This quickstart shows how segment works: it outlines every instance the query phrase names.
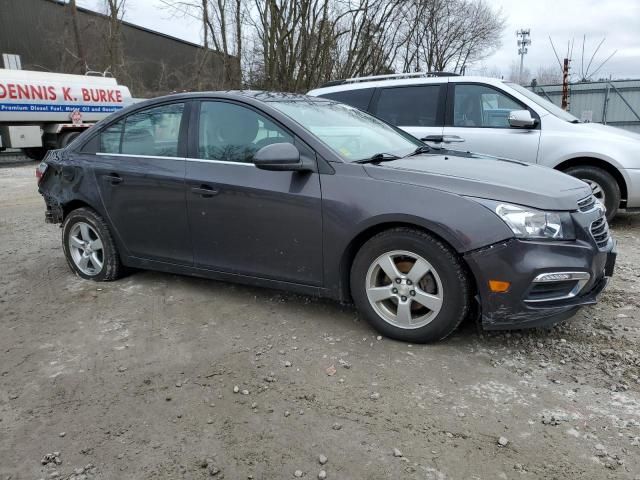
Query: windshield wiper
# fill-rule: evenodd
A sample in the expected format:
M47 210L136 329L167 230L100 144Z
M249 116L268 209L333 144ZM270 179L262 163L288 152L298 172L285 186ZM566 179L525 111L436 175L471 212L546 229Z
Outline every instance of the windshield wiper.
M401 158L403 158L394 154L384 152L382 153L377 153L367 158L353 161L352 163L364 164L371 163L378 163L388 161L396 160Z
M428 153L431 149L432 148L427 145L424 145L417 147L414 151L404 156L403 158L405 158L425 153Z

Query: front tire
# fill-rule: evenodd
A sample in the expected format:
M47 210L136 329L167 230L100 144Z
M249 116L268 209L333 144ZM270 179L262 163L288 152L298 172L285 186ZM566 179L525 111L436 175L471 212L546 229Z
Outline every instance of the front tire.
M619 207L621 196L620 188L616 180L610 173L600 168L591 166L578 166L567 169L564 173L568 174L586 182L591 187L593 195L601 202L603 203L607 210L606 217L609 222L614 218L617 213Z
M76 274L82 278L95 281L110 281L118 279L123 274L123 269L117 249L107 224L101 216L91 209L87 208L79 208L69 213L64 221L62 229L62 240L64 253L70 267Z
M411 228L399 227L382 232L368 240L357 253L352 265L350 283L352 296L358 310L373 327L387 337L417 343L426 343L444 339L456 329L469 312L471 291L470 282L465 268L454 252L446 244L425 232Z

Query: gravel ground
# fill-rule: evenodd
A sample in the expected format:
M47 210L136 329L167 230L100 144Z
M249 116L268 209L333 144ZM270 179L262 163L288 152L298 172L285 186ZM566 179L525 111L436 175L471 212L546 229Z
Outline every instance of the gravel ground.
M568 479L640 479L640 296L640 216L622 215L612 225L619 243L618 272L597 306L583 309L573 320L549 330L485 334L469 321L447 341L426 347L379 338L351 307L312 298L194 278L140 271L114 283L98 284L81 280L69 271L62 254L59 228L43 222L43 202L35 190L34 163L13 160L0 168L0 479L79 478L129 479L204 478L251 479L323 478L334 479Z

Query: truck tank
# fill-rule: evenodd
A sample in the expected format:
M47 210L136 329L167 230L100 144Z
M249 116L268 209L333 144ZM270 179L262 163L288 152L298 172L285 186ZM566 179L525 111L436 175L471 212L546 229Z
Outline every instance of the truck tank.
M19 70L0 69L0 124L33 123L41 124L50 123L69 123L73 112L80 112L81 121L93 123L132 103L131 95L127 87L118 84L115 78L99 76L66 74Z

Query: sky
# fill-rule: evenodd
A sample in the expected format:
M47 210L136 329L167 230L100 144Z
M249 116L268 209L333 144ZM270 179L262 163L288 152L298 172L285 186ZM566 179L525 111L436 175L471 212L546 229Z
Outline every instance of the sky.
M549 40L550 36L561 59L567 51L567 42L574 40L572 69L576 76L580 74L583 35L586 35L585 52L585 66L600 41L606 39L596 56L591 67L591 71L617 49L612 59L597 73L597 77L628 78L640 78L640 0L485 0L489 5L501 10L506 20L506 26L502 39L502 45L495 53L469 69L469 74L484 68L487 72L500 71L506 78L513 62L518 62L516 30L528 27L531 31L531 44L525 59L525 67L529 68L534 76L539 67L559 67ZM201 41L200 25L196 19L186 15L175 17L167 6L172 0L128 0L125 15L126 21L196 43ZM105 0L77 0L78 5L101 11Z

